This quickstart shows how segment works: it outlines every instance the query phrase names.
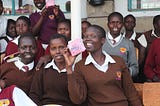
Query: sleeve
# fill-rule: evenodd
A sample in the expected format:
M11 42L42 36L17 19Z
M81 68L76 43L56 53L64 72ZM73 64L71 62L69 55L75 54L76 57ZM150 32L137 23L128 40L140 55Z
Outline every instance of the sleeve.
M39 59L39 58L44 55L44 50L42 46L42 45L39 40L36 41L37 47L37 54L35 60L37 63Z
M157 46L155 42L153 42L150 47L146 60L144 68L144 74L148 77L146 78L152 79L155 74L154 70L155 71L156 71L155 66L156 68L156 64L154 58L155 60L155 50L156 46Z
M13 100L15 104L15 106L37 106L24 92L20 89L16 87L15 87L13 91Z
M126 95L129 105L130 106L142 106L142 102L138 94L138 93L135 88L131 77L130 75L127 67L123 61L122 59L121 62L123 64L122 67L122 71L123 69L122 74L122 83L124 94Z
M136 56L136 51L133 43L131 42L133 41L129 41L129 48L128 59L128 63L129 71L132 77L136 76L138 73L138 62Z
M33 26L37 23L36 22L34 18L34 13L33 13L29 16L31 23L31 27L35 27Z
M31 86L30 90L29 95L34 102L39 106L43 105L41 104L41 100L43 95L43 86L42 75L42 71L44 70L41 69L35 73Z
M73 73L69 75L68 76L68 87L69 95L73 103L78 104L80 104L86 100L87 93L87 89L86 84L84 80L83 76L80 70L79 71L80 67L80 66L76 64L75 67L75 71L73 71Z

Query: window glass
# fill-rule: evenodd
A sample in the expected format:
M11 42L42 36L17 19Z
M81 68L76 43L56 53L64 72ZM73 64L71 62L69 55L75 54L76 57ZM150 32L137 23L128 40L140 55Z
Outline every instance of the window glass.
M128 0L128 8L130 11L135 10L160 10L160 0Z
M12 12L12 0L2 0L4 9L3 14L11 14Z
M69 1L71 0L55 0L55 4L60 6L60 9L64 12L68 12L70 10L70 6Z
M30 13L34 12L35 8L34 5L33 0L2 0L4 7L4 12L2 12L6 15L7 15L14 14L12 15L21 14L32 14Z

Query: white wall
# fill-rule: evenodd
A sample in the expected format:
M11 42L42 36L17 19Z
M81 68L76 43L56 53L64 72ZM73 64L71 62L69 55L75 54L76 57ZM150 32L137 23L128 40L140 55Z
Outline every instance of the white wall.
M152 16L154 16L160 14L160 10L158 11L144 11L130 12L128 10L128 0L114 0L115 4L115 8L114 6L115 10L115 11L119 12L123 14L123 16L125 16L129 14L132 14L136 17Z

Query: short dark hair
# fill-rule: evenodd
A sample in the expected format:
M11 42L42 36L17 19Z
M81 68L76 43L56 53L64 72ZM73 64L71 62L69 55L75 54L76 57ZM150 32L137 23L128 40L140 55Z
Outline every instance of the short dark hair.
M21 16L17 18L17 22L18 20L22 20L26 22L28 26L31 26L31 22L29 18L25 16Z
M153 24L155 24L159 21L157 20L160 20L160 15L155 15L157 16L154 16L153 20Z
M36 40L32 33L30 32L28 32L20 36L20 38L18 40L18 48L20 46L21 40L21 39L26 38L28 38L34 41L35 43L36 44ZM36 46L38 45L34 45Z
M62 19L64 20L60 20L58 23L58 24L62 23L67 24L70 28L71 30L71 20L69 19Z
M89 21L84 20L83 22L82 20L82 25L84 23L88 24L89 27L91 24Z
M132 17L136 23L136 18L131 14L128 15L124 17L124 20L125 22L128 17Z
M108 17L108 23L113 16L118 16L123 23L123 17L121 13L117 12L112 12Z
M66 36L61 34L55 34L51 36L50 41L51 43L51 40L60 38L64 39L66 44L68 44L68 41Z
M104 30L105 29L98 25L92 25L90 26L89 27L89 28L93 28L97 30L94 31L98 31L99 34L101 38L106 38L106 31Z

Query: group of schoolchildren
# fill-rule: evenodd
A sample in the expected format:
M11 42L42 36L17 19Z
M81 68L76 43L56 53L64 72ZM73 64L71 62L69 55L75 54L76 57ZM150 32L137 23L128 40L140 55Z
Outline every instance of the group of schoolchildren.
M45 0L34 0L35 6L37 7L37 11L29 16L30 17L22 16L18 17L16 21L9 19L7 25L7 36L4 36L5 40L3 39L5 50L1 54L1 58L3 58L3 64L0 65L0 106L26 106L45 106L49 105L60 106L144 106L134 86L133 82L142 82L146 81L155 82L160 82L160 45L159 47L160 39L160 15L154 16L153 22L154 30L143 33L137 33L134 29L136 25L136 18L132 15L127 15L123 20L123 16L118 12L114 12L109 15L107 25L109 29L107 33L100 25L93 25L87 21L82 21L82 37L84 45L86 49L82 54L82 58L79 62L75 62L77 56L72 56L67 46L69 41L71 40L71 24L70 20L65 18L58 6L45 7ZM121 33L123 26L125 31ZM1 0L0 0L2 7L4 6Z

